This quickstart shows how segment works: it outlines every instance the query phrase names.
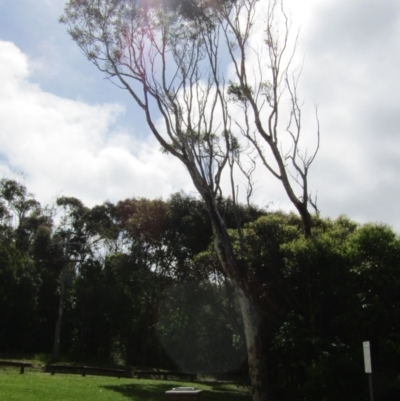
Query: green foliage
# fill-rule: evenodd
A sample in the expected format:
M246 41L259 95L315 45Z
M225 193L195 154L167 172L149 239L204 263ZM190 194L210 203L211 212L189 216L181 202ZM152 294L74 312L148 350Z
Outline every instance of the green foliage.
M233 315L227 316L229 300L218 285L205 282L187 281L173 287L165 296L160 312L160 318L157 325L157 332L164 347L179 369L186 372L215 373L237 371L244 362L245 358L244 344L239 341L241 333L237 333L231 323L233 319L238 319L238 310L234 311Z
M114 204L107 202L89 209L77 198L64 197L57 200L61 218L60 227L54 227L51 213L36 201L21 184L3 179L0 186L0 352L51 352L59 299L60 274L64 258L66 229L71 230L70 256L80 261L69 265L61 344L63 354L117 363L201 372L217 372L245 369L243 327L235 298L235 289L222 272L213 245L213 235L205 206L200 200L181 193L171 196L167 201L131 198ZM313 218L313 238L304 239L301 221L296 215L266 212L253 207L235 206L231 199L217 200L260 320L259 328L264 345L273 395L277 400L348 400L358 393L361 401L367 397L362 361L362 341L370 340L377 397L385 401L398 399L398 370L400 355L400 305L398 298L400 287L400 238L390 227L378 224L359 225L342 216L336 220Z
M229 97L231 101L238 102L244 102L248 101L249 96L253 95L252 94L252 90L250 86L241 85L231 82L230 81L228 87L227 92Z

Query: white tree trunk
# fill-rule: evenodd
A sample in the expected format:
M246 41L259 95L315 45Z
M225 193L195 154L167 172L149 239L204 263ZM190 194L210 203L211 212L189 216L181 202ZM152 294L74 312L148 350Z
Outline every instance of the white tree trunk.
M267 391L267 373L264 361L264 355L263 353L259 330L259 320L254 305L241 288L236 290L241 311L244 327L248 357L249 374L250 376L252 387L253 401L266 401L270 398Z

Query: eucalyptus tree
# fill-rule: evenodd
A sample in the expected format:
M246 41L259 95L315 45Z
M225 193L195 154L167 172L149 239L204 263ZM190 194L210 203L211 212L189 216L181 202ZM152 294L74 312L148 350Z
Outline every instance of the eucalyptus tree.
M235 129L254 145L267 168L281 181L303 218L306 235L311 233L308 209L307 171L312 159L303 158L303 170L296 168L303 181L303 197L292 195L293 190L287 178L286 161L291 159L295 169L298 155L298 132L293 132L294 149L291 155L280 154L276 129L266 134L260 121L262 110L257 102L257 97L267 96L271 89L274 94L271 114L267 120L268 127L276 127L279 106L278 93L282 75L274 76L272 83L260 82L258 91L254 95L245 74L246 51L257 4L256 0L83 0L68 0L61 21L68 25L69 33L91 62L114 83L128 92L144 114L149 128L164 150L182 162L207 208L213 231L215 248L224 273L235 286L244 324L254 400L267 400L266 374L258 331L258 317L255 312L250 288L244 271L234 252L222 211L217 201L222 192L222 180L238 164L246 178L251 178L252 164L248 170L240 161L243 149L234 133ZM271 148L274 162L278 164L279 174L274 172L257 142L250 132L248 103L252 106L258 132ZM225 51L236 63L236 49L239 45L240 65L234 64L240 82L228 85L221 53ZM244 105L244 126L232 118L229 97ZM291 92L292 116L296 128L299 124L298 104L295 92ZM275 32L267 29L266 45L271 50L276 45L269 45ZM235 203L237 196L236 183L232 179L232 195ZM273 7L269 15L271 25L274 18ZM282 59L277 54L275 62Z
M3 344L11 350L30 350L37 345L36 331L37 327L37 317L42 306L41 299L43 284L46 283L45 276L45 271L48 264L48 252L52 223L52 216L50 210L42 206L27 189L24 185L14 180L3 178L0 182L0 314L0 336Z

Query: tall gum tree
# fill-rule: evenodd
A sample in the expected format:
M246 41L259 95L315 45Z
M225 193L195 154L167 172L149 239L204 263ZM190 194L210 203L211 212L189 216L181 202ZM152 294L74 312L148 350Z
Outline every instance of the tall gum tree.
M267 376L259 333L259 325L247 279L234 253L231 241L216 198L222 193L221 184L225 170L232 170L241 153L239 141L233 134L238 124L232 124L230 97L235 94L246 108L255 101L244 74L238 84L227 86L221 52L227 51L234 60L236 49L234 39L241 42L243 47L241 65L245 64L245 51L246 41L241 40L242 28L235 30L234 20L239 21L249 12L244 36L250 35L256 2L251 0L71 0L66 5L61 22L67 24L69 33L91 62L114 83L130 94L144 114L150 129L165 151L180 160L186 168L197 190L204 201L212 224L216 252L224 272L235 287L243 319L248 356L249 370L252 385L254 401L264 401L269 399L266 382ZM257 128L261 112L255 103L253 109ZM273 152L277 163L283 162L281 156ZM249 177L249 170L240 165L240 169ZM250 131L249 127L242 127L239 132ZM247 111L244 115L247 122L250 115ZM277 141L270 140L277 149ZM249 143L257 144L248 137Z

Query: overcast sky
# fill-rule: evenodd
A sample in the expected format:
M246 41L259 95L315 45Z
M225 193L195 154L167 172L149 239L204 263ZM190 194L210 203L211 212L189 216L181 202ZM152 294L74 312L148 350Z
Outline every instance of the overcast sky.
M0 0L0 176L14 178L22 175L29 190L43 203L53 202L57 195L76 196L89 206L109 200L114 202L129 197L166 197L177 191L195 192L182 166L170 156L162 155L159 146L150 135L140 111L126 94L111 84L86 59L57 20L63 10L64 0ZM342 213L359 222L385 222L400 232L400 85L400 2L396 0L287 0L286 5L291 8L294 21L301 26L299 53L305 60L302 78L301 95L310 111L317 102L321 127L321 148L310 176L311 189L318 192L318 203L322 216L335 218ZM260 205L289 210L290 206L280 188L260 174L257 179L254 201Z

